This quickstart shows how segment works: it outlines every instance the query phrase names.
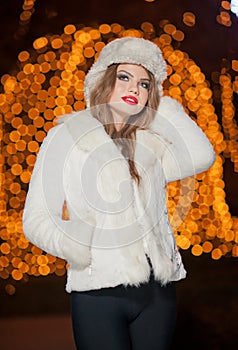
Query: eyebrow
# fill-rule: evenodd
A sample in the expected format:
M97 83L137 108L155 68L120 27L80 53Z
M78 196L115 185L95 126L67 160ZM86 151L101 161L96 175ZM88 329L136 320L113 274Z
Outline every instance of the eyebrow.
M119 70L117 73L123 72L127 74L132 77L134 77L133 74L130 73L125 70ZM146 81L145 80L150 82L150 79L148 78L141 78L140 80Z

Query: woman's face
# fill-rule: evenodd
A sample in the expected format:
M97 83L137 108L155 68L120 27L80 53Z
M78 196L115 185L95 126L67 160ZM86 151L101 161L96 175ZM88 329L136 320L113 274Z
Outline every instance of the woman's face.
M150 80L149 76L147 72L142 66L134 64L120 64L117 68L115 85L111 96L109 102L113 115L123 117L137 114L142 111L146 104L148 100L149 89L150 85Z

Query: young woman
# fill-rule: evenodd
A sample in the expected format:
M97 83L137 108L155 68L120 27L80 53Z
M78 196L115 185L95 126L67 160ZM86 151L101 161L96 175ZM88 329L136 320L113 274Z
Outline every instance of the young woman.
M85 85L86 110L61 117L58 125L50 130L40 149L30 183L23 216L23 226L26 237L34 244L49 253L67 260L69 264L66 289L71 295L71 307L74 336L77 349L82 350L100 349L123 350L168 349L173 335L176 315L176 299L174 282L185 277L185 272L169 221L166 205L166 184L205 171L213 164L215 157L213 149L205 134L185 112L181 104L170 97L162 97L162 84L166 76L166 64L159 48L153 42L143 39L128 37L115 40L106 45L86 76ZM65 208L69 214L65 218Z

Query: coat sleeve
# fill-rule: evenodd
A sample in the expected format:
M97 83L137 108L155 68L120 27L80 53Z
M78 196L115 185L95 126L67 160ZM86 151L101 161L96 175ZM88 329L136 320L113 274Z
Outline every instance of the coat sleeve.
M162 158L162 164L167 182L179 180L205 171L212 166L215 160L215 152L210 142L205 134L199 126L186 114L182 105L176 100L165 95L161 100L157 115L152 124L152 129L163 139L166 146Z
M66 164L66 153L70 146L66 133L66 129L64 125L60 125L53 128L49 131L40 148L31 178L25 203L22 220L24 233L27 239L35 245L48 253L66 260L72 265L73 264L82 269L90 264L90 252L89 245L80 243L72 234L77 230L90 229L83 227L83 223L80 223L76 220L63 220L62 215L62 211L65 199L65 193L63 183L63 169Z

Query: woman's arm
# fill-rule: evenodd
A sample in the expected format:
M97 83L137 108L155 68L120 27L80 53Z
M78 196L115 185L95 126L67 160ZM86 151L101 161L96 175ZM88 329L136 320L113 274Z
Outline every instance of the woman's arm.
M90 227L79 220L62 220L62 211L65 199L65 193L63 183L63 170L67 163L66 160L68 150L72 146L66 128L62 125L50 129L40 148L31 178L23 213L23 228L26 238L41 249L51 254L67 260L70 263L75 264L80 268L84 268L90 264L89 245L80 243L76 238L75 232L79 230L85 232L85 237L90 239Z
M210 142L207 137L198 125L186 114L182 105L176 100L165 95L161 100L157 115L151 126L152 130L159 134L165 141L166 147L162 159L162 163L167 182L175 181L207 170L215 162L215 152Z

